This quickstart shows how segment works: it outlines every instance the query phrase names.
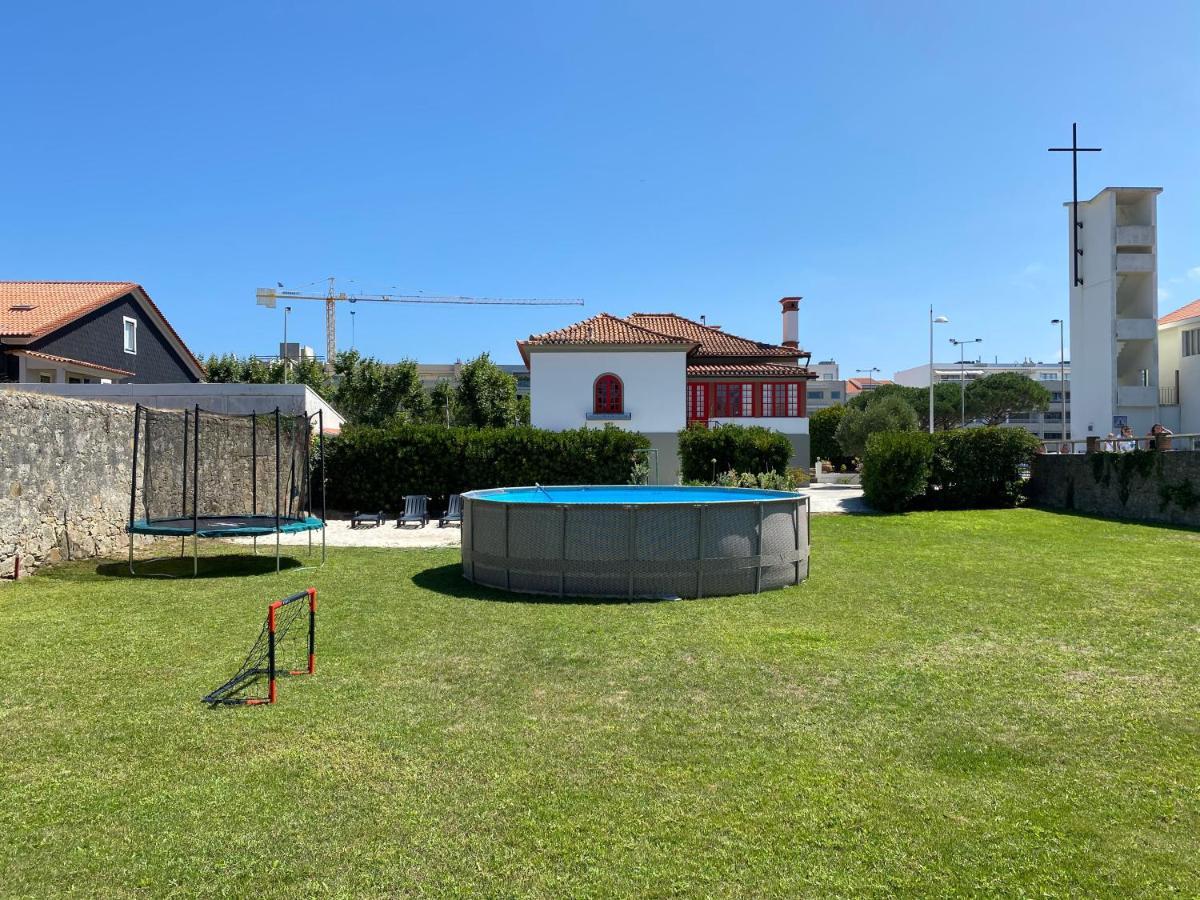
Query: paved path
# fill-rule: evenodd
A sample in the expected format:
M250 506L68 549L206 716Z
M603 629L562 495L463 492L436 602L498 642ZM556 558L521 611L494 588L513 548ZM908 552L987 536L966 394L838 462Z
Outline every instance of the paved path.
M812 513L848 513L863 512L869 509L864 500L861 485L812 484L800 492L810 497Z
M377 527L351 529L347 520L330 519L326 532L326 544L332 547L368 547L413 548L459 546L459 527L438 528L434 522L423 528L396 528L394 520ZM866 510L860 486L822 485L810 485L801 492L810 497L813 513L851 513ZM307 533L282 534L280 544L286 546L306 546L308 541ZM274 536L259 537L260 549L274 546ZM235 542L248 545L253 542L251 538L237 538ZM314 544L319 546L320 532L312 532Z

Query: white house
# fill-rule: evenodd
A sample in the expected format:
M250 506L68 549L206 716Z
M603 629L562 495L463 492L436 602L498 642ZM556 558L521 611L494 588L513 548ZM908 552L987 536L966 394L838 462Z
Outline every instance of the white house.
M764 343L732 335L717 327L669 313L635 313L623 318L604 313L557 330L518 341L518 348L530 371L531 423L536 427L558 430L611 425L643 433L658 452L658 482L673 483L678 477L677 435L689 422L762 425L787 435L794 449L792 465L808 466L809 446L805 386L816 376L805 366L811 355L798 347L798 297L782 299L783 344Z
M1200 434L1200 300L1196 300L1158 319L1157 324L1160 404L1159 413L1161 423L1176 433Z

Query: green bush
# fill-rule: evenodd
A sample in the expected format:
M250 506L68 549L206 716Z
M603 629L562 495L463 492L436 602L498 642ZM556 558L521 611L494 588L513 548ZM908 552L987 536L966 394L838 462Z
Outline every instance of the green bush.
M864 409L849 408L836 429L836 438L845 455L862 459L870 435L880 432L916 431L919 421L914 409L900 396L889 396L874 401Z
M852 464L853 458L844 454L836 438L837 429L847 411L847 407L839 404L815 411L809 416L809 427L811 456L814 461L818 459L824 460L835 468Z
M906 509L918 498L924 496L927 490L934 450L930 434L914 431L899 432L875 432L867 438L862 470L862 482L865 500L875 509L887 512L897 512Z
M642 435L614 428L554 432L526 427L500 428L449 428L426 425L399 425L388 428L349 428L340 435L326 440L326 470L329 507L344 510L397 510L405 494L428 494L439 503L450 494L483 488L540 484L626 484L634 466L634 450L647 448L650 442Z
M973 508L1013 506L1018 502L1023 484L1021 467L1030 463L1039 445L1038 438L1023 429L1013 428L981 427L940 433L936 435L929 487L929 504L947 508Z
M1013 506L1018 502L1023 484L1021 468L1030 462L1038 445L1037 438L1024 430L983 427L928 435L920 432L884 432L870 435L863 463L863 486L866 499L874 508L885 511L897 511L918 506L941 508L976 508Z
M794 491L798 485L793 474L794 470L790 470L782 474L772 471L756 473L743 472L739 473L733 470L718 474L716 482L718 486L784 491ZM808 483L807 473L804 473L804 483Z
M682 478L686 481L699 481L710 483L716 473L732 470L741 473L775 472L785 474L792 452L791 442L782 434L759 426L746 427L733 424L714 425L710 429L696 423L679 433L679 451Z

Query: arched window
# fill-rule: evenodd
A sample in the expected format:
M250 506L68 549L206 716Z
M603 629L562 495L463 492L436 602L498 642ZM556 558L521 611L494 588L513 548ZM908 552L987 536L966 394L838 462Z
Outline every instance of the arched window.
M619 377L609 372L598 377L594 384L594 414L623 414L623 384Z

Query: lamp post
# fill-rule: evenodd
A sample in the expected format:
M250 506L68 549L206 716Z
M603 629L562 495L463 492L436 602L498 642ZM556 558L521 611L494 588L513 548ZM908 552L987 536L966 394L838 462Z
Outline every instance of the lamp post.
M930 320L929 335L929 406L928 429L931 435L934 431L934 382L933 329L934 324L947 324L950 320L945 316L934 316L932 304L929 311Z
M351 350L355 349L356 342L356 338L355 319L356 311L352 310L351 309L350 313L352 329L352 345Z
M965 345L983 342L981 338L970 339L962 340L951 338L950 342L954 345L958 346L960 350L960 409L961 427L965 427L965 364L964 349Z
M288 384L288 352L287 348L288 340L288 318L292 309L289 305L284 307L284 319L283 344L281 356L283 361L283 372L284 384Z
M1065 376L1065 361L1064 320L1057 318L1052 320L1050 324L1059 326L1060 334L1060 387L1062 414L1062 436L1064 440L1070 439L1067 427L1067 406Z

